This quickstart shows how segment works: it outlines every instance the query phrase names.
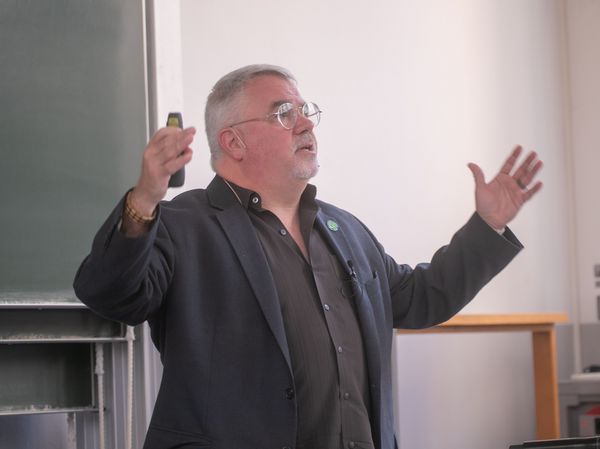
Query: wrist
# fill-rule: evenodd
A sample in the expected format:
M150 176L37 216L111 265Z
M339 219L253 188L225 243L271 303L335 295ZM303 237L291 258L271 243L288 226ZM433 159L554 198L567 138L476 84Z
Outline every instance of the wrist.
M506 229L506 224L503 224L497 223L483 216L477 211L478 214L483 221L491 228L500 234L504 233Z
M142 193L135 187L128 193L126 200L129 206L140 215L147 217L154 216L156 209L158 203L152 199L148 199L147 196Z
M506 225L502 225L494 223L489 222L485 220L484 220L488 226L501 235L505 232L506 228Z
M147 225L154 221L156 217L156 205L145 205L140 206L134 195L134 189L127 194L125 199L124 212L124 216L132 221L141 225Z

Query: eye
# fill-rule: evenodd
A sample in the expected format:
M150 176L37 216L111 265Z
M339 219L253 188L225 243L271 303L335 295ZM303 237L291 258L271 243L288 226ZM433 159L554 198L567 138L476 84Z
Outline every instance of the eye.
M278 109L278 115L283 118L286 118L292 116L294 112L294 108L292 104L290 103L283 103Z

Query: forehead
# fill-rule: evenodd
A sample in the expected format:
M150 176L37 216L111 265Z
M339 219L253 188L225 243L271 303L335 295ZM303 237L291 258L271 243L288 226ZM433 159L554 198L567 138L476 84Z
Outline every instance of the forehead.
M294 104L300 104L304 103L300 94L294 82L290 80L274 75L262 75L248 81L244 89L244 95L246 106L250 109L257 109L269 111L286 102L290 102Z

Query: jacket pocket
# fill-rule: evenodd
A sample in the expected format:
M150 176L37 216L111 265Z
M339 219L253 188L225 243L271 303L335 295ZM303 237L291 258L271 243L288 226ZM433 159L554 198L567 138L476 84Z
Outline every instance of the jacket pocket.
M364 284L366 291L368 296L371 301L381 301L382 295L379 278L377 271L372 271L372 274Z

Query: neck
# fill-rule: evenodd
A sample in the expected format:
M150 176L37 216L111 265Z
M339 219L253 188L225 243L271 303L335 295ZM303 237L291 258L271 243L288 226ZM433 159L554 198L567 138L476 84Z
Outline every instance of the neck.
M230 181L241 187L257 192L261 197L262 207L268 210L278 217L281 222L291 235L297 244L305 258L309 258L305 243L301 234L299 208L300 199L308 183L308 180L294 180L297 182L289 182L284 185L264 182L254 183L243 177L237 177L232 173L222 173L217 173L227 181Z
M261 196L263 207L272 211L278 210L289 211L297 211L299 206L301 196L306 186L306 182L293 186L288 185L284 186L257 186L254 190L258 192Z
M293 213L298 210L300 199L308 183L308 180L295 179L287 182L278 182L273 179L266 179L266 176L259 179L252 180L234 171L219 171L216 173L223 178L239 186L256 192L260 195L263 207L275 213L275 211L287 211L286 214Z

